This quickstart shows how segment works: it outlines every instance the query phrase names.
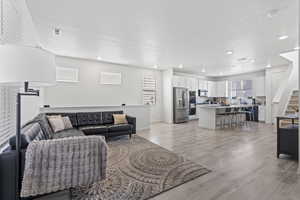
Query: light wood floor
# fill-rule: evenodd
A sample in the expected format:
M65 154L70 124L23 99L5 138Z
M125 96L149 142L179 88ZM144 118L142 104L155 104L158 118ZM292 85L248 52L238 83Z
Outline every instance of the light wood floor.
M245 127L241 129L232 129L212 131L201 129L197 126L197 121L192 121L188 123L175 125L159 123L152 126L150 130L138 132L139 135L157 144L174 152L182 155L212 170L212 172L153 198L153 200L300 200L300 177L297 175L298 163L285 158L281 159L276 159L276 134L272 126L260 123L254 123L249 127ZM42 200L51 200L68 199L67 194L57 194L51 198L39 198Z
M272 126L260 123L253 123L250 127L246 127L238 129L232 129L212 131L198 128L196 120L188 123L175 125L167 124L156 124L151 127L151 130L140 132L138 134L161 146L186 157L212 170L210 174L201 177L160 195L154 198L154 200L256 200L300 200L300 177L297 173L298 163L285 158L281 159L276 159L276 133Z

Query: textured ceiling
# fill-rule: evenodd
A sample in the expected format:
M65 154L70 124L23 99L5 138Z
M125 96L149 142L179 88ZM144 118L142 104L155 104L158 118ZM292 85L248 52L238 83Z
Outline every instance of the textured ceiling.
M38 32L43 47L59 55L95 59L100 56L104 61L151 68L155 65L162 69L173 67L178 71L215 76L241 73L251 71L261 70L268 64L281 65L287 62L279 56L280 53L290 50L297 46L298 22L298 0L208 0L204 1L194 0L187 1L177 0L131 0L127 1L113 0L93 0L85 1L63 0L45 0L41 1L27 0L27 4ZM278 40L279 35L289 35L287 40ZM54 30L57 26L61 31L59 35L55 35ZM232 56L225 53L229 50L233 50ZM182 69L177 68L180 64L184 65ZM245 57L244 61L238 60Z

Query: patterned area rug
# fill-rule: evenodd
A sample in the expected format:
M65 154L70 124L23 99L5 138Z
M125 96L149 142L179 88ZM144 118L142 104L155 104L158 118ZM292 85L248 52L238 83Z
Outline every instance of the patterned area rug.
M71 192L72 200L144 200L159 194L210 172L211 171L184 158L157 145L141 137L134 135L131 140L124 138L108 142L109 148L109 155L108 162L107 177L104 181L87 186L74 189Z

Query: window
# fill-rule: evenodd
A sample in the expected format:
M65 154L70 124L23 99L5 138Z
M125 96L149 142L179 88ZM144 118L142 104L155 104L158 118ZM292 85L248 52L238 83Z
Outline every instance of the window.
M232 80L231 96L234 97L245 97L245 98L253 96L252 87L252 80L234 80L233 82Z
M57 67L56 70L56 81L61 82L75 82L73 83L79 82L79 69L73 68L67 68L61 67Z
M15 135L16 129L16 98L17 88L8 87L4 87L0 86L0 147L2 147L8 140L12 135Z
M144 76L143 83L143 103L146 105L152 105L156 104L156 81L153 76L147 75L149 76Z

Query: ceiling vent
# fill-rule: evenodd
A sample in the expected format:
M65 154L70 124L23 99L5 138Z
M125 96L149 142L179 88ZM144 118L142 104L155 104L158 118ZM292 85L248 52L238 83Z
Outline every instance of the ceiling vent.
M248 58L244 57L242 58L240 58L236 61L241 62L247 62L248 60Z
M59 28L55 28L54 31L55 36L56 35L60 35L61 34L61 30Z

